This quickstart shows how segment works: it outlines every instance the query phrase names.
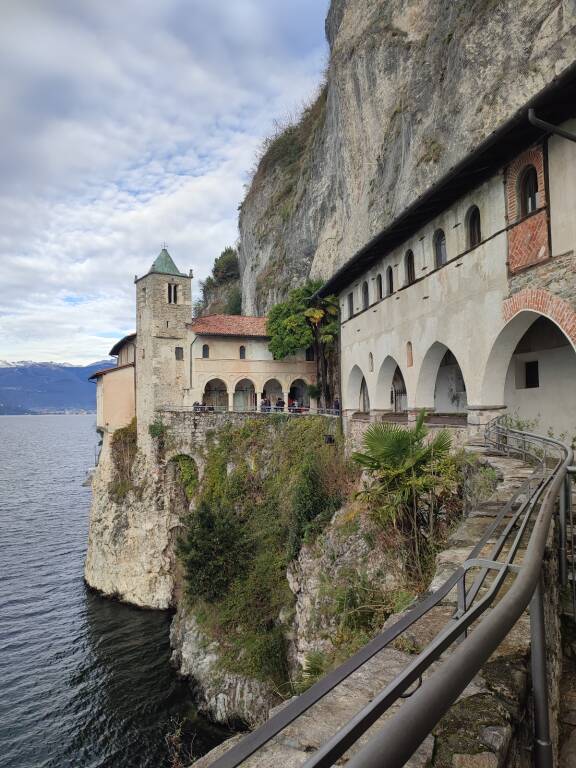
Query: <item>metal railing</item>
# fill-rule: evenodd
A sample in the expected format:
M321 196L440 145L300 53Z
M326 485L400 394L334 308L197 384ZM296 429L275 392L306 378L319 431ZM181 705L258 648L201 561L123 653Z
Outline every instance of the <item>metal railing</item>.
M552 768L552 748L549 729L542 577L544 556L552 519L559 499L560 564L561 582L566 586L570 580L567 571L567 518L572 522L570 478L569 472L573 459L572 449L558 441L513 429L500 417L487 427L484 441L498 452L517 456L534 466L534 470L502 508L463 564L433 593L428 595L410 611L345 662L284 707L264 724L211 764L211 768L236 768L368 661L398 638L456 589L457 607L452 618L423 650L411 660L398 676L303 764L303 768L323 768L333 765L392 705L404 700L398 712L387 720L376 736L348 761L349 768L381 768L384 754L386 768L401 768L412 755L502 642L530 604L532 681L534 698L534 755L536 768ZM521 564L515 562L523 546L527 546ZM451 652L430 670L448 648ZM574 605L574 581L572 577L572 600ZM574 532L571 527L572 549Z
M258 408L255 406L235 406L231 409L223 405L163 405L156 408L157 412L179 412L203 414L208 413L228 413L245 414L249 413L256 414L284 414L292 416L323 416L340 417L340 409L320 408L313 408L306 406L288 406L284 407L276 406L261 406Z

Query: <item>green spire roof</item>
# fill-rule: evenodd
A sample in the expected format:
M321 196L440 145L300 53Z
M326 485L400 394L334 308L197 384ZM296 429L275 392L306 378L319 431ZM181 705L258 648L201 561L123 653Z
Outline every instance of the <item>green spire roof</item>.
M178 276L185 276L178 269L171 257L166 248L162 248L160 253L150 268L149 273L156 273L173 275Z

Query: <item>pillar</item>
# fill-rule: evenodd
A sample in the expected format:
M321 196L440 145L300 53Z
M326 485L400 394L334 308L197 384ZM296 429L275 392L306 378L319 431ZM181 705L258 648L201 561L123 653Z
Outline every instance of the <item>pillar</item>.
M234 410L234 394L233 392L229 390L228 393L228 409L230 412Z
M283 395L283 399L285 404L284 409L286 412L288 409L288 404L289 396L289 392L284 392Z
M483 437L485 427L491 421L499 416L503 415L507 411L507 406L503 405L497 406L492 405L484 406L478 406L468 405L468 431L470 437Z
M261 408L261 404L262 394L259 390L256 393L256 408L257 412L260 412Z

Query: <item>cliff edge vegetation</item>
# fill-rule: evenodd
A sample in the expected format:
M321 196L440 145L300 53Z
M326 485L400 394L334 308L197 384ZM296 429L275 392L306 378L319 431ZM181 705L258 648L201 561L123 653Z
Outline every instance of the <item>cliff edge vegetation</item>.
M278 414L269 418L248 420L242 427L227 426L213 436L207 448L204 472L191 512L185 522L178 551L184 572L186 600L205 634L219 643L220 665L228 671L269 683L279 692L287 693L290 679L287 638L294 602L286 577L288 563L298 556L302 543L313 541L350 493L358 472L344 455L341 435L324 419L311 418L293 419Z

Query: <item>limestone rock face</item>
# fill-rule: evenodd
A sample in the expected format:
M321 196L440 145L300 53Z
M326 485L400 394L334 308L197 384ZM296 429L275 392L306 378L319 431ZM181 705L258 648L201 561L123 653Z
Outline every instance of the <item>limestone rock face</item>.
M194 691L197 707L215 720L222 723L232 723L241 721L252 728L258 726L267 719L270 708L279 701L269 686L254 679L224 671L220 667L219 643L207 637L202 631L193 613L181 603L171 625L170 639L173 650L172 661L182 675L189 677Z
M141 607L161 609L168 609L173 603L175 563L174 549L178 531L181 511L174 497L175 485L171 477L158 474L141 456L136 458L133 470L133 488L120 503L111 498L109 487L112 474L109 451L104 450L92 481L93 499L90 520L88 547L85 565L85 579L88 585L108 596L112 596Z
M374 532L366 518L352 524L357 528L353 531L349 521L350 509L344 508L335 514L330 524L312 545L304 545L297 559L291 563L287 573L289 585L296 598L292 640L292 659L296 675L298 668L305 665L307 655L313 651L321 651L329 654L333 649L332 639L337 635L337 617L334 611L336 599L334 590L346 583L350 576L353 580L359 577L376 583L385 590L395 590L402 581L402 563L396 560L395 551L374 544Z
M537 0L533 2L481 0L332 0L326 23L330 54L326 85L295 141L289 138L261 163L240 210L240 257L244 314L263 313L309 276L327 278L404 209L573 61L576 41L576 0Z

